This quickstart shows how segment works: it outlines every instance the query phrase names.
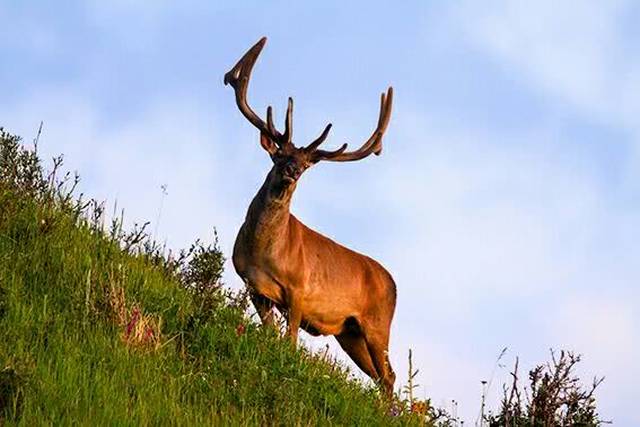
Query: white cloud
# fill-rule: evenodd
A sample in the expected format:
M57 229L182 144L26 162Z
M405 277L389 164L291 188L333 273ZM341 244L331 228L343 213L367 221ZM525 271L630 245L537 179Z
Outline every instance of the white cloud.
M632 94L625 91L626 82L632 75L627 73L637 68L638 63L625 57L619 35L619 19L628 5L624 2L563 2L541 1L534 4L522 1L501 4L466 5L457 11L462 25L468 32L469 42L500 60L518 76L531 79L546 90L581 108L598 113L608 110L634 98Z
M579 352L583 353L592 361L594 366L598 366L615 371L616 365L631 366L634 361L633 354L637 352L637 341L640 337L633 318L634 306L630 301L621 300L601 295L590 295L584 292L569 295L557 304L553 317L545 319L549 324L547 326L555 340L570 345Z
M629 160L625 185L636 191L640 191L640 98L636 95L640 89L640 61L628 45L637 45L637 41L625 34L627 11L634 6L634 2L622 1L598 2L576 1L563 2L543 1L533 2L518 1L505 3L477 4L470 2L458 6L452 13L452 22L462 27L467 36L468 43L497 60L501 66L517 79L530 82L531 86L553 98L555 103L578 111L594 122L621 128L632 135L632 156Z

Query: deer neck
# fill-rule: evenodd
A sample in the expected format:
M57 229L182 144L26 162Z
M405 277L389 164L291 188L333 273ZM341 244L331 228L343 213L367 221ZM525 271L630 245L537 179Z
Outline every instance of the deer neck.
M296 184L294 183L288 186L276 183L275 174L271 172L250 204L245 221L245 235L252 249L262 252L269 251L278 252L279 249L287 245L288 241L290 217L290 204Z

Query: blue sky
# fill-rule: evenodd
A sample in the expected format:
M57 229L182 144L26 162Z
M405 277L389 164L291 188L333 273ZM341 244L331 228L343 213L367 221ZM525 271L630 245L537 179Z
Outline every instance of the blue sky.
M157 220L162 195L160 185L168 185L157 235L172 247L183 247L196 238L211 238L215 226L227 255L250 201L271 166L254 130L239 114L222 77L245 50L264 34L270 39L254 71L249 100L259 112L272 104L280 121L289 95L296 101L294 142L305 144L330 121L334 126L327 145L362 142L376 125L379 93L391 84L395 88L394 109L382 156L347 164L321 164L305 174L295 196L293 211L306 223L345 244L380 260L395 276L400 294L392 335L391 359L402 382L406 377L406 354L413 347L423 393L439 404L456 401L467 422L474 421L479 408L480 380L489 378L498 352L508 346L507 364L518 354L524 367L548 359L548 348L566 348L584 354L583 376L606 375L599 396L601 413L621 425L640 425L635 407L640 353L640 121L640 6L633 2L404 2L400 3L324 1L313 5L289 2L252 2L217 4L210 2L0 2L0 83L0 124L30 141L41 119L45 124L40 149L47 157L64 152L67 166L81 172L83 192L125 208L129 221ZM508 370L498 369L489 401L495 401ZM236 288L241 283L229 265L225 281ZM312 347L331 340L307 340Z

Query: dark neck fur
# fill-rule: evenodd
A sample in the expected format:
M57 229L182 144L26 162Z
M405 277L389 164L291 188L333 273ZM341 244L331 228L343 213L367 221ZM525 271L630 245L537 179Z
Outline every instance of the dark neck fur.
M249 207L245 221L245 229L246 237L253 241L254 244L260 247L271 247L279 243L286 242L286 238L290 216L289 210L292 197L296 184L294 183L288 186L282 185L276 182L275 174L272 170L251 203Z

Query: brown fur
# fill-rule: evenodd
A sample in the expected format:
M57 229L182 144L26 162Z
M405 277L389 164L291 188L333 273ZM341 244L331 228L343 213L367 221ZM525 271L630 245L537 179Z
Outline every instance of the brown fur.
M234 245L233 262L236 270L253 292L257 310L264 323L271 323L273 306L287 309L288 333L296 342L299 326L315 335L334 335L342 347L362 370L375 380L382 379L386 389L392 389L395 377L387 359L389 331L395 307L396 289L391 275L375 260L351 250L308 228L288 211L295 184L280 197L271 191L269 177L252 202Z

